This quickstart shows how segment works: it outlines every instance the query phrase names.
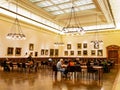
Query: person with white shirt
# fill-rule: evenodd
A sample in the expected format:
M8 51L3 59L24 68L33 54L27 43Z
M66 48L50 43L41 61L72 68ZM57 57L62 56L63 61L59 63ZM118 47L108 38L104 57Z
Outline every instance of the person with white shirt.
M62 72L62 74L66 76L67 74L67 70L66 69L68 65L64 64L64 63L63 59L60 59L57 63L56 68L57 66L57 70Z

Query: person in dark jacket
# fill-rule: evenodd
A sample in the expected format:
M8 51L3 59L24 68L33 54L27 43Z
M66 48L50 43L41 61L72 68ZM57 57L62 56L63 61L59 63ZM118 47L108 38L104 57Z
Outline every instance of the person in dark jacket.
M4 71L10 71L10 68L8 64L6 63L10 60L7 58L6 58L3 63Z
M32 54L30 54L27 59L27 61L29 66L29 70L34 67L35 62L33 58L32 59Z

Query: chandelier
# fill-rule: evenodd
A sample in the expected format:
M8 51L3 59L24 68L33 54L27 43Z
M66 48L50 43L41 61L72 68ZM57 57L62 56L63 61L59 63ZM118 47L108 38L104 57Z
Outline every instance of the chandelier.
M102 40L98 40L98 36L97 32L98 34L97 24L98 26L97 22L98 24L97 20L98 22L97 17L98 15L96 13L96 29L95 36L95 40L93 40L90 42L94 44L94 48L97 49L99 49L99 45L104 43L103 42Z
M19 21L17 17L18 7L18 0L17 0L16 9L16 17L12 27L11 28L10 32L8 33L6 37L7 39L18 40L25 40L26 38L25 34L23 34Z
M75 7L73 6L71 8L70 16L67 18L69 18L66 24L63 28L62 31L65 33L80 33L82 36L85 32L85 29L84 31L83 26L82 28L78 18L77 17L76 10L75 12ZM73 5L73 3L71 4ZM74 24L73 25L73 23L74 23Z

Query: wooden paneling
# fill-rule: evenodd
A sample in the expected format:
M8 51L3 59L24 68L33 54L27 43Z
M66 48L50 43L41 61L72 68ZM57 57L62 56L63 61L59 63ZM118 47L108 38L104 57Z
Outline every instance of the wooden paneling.
M78 57L38 57L33 59L36 61L47 61L51 58L52 60L56 62L62 58L65 60L72 59L73 60L77 59L78 61L78 59L83 61L86 62L89 60L95 60L93 59L98 60L96 59L102 60L106 60L108 58L103 57L105 58L99 58L95 57L97 58L89 57L79 57L81 58ZM25 57L21 58L8 58L10 61L15 62L26 62L27 60L27 58L23 58ZM0 63L4 61L6 59L4 58L0 58Z

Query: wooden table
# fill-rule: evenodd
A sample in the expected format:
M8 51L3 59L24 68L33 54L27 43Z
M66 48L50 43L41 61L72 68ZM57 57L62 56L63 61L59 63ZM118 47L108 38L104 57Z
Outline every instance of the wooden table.
M92 67L96 70L98 70L98 79L101 80L101 78L103 75L103 67L101 66L94 66ZM87 69L87 66L81 66L82 69Z

